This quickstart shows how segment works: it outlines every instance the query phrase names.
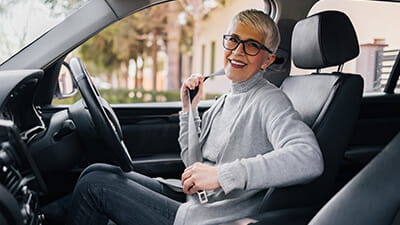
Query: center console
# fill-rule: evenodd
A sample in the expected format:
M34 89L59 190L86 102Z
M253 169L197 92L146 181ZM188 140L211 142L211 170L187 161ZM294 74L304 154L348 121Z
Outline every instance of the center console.
M39 196L47 192L47 188L38 169L37 165L28 151L25 143L21 138L17 130L12 121L0 119L0 210L0 225L38 225L42 224L44 217L40 211L39 202Z

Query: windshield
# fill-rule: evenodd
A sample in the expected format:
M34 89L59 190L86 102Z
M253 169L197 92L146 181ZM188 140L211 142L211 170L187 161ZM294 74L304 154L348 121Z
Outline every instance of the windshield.
M1 64L24 47L36 39L63 20L69 15L88 1L89 0L6 0L0 0L0 64Z

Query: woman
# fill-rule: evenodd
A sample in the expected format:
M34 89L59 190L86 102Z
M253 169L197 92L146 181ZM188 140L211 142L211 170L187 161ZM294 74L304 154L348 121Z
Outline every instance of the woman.
M179 142L182 150L181 157L187 167L182 175L183 192L188 195L188 202L181 204L182 196L161 182L136 173L123 174L119 168L105 165L97 165L90 167L83 172L74 193L71 220L71 224L105 224L109 218L119 224L220 224L257 214L266 190L271 187L284 186L307 182L321 174L323 170L322 157L313 132L301 121L300 117L282 91L263 79L260 72L273 63L276 57L274 53L279 45L279 34L275 23L263 12L255 10L246 10L236 15L229 25L227 34L223 36L224 58L224 68L226 75L232 82L231 91L220 98L203 116L201 122L196 109L203 90L203 76L193 75L184 82L181 89L182 109L180 113L180 131ZM189 110L194 114L194 122L200 132L199 149L188 148L189 124ZM193 89L199 85L199 92L190 104L186 89ZM195 193L204 191L200 200ZM190 151L201 151L197 156Z

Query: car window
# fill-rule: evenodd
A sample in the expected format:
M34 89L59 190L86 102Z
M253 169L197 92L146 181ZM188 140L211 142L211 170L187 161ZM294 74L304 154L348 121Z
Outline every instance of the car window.
M236 13L244 9L243 4L250 8L257 8L263 10L265 6L263 0L258 0L249 5L243 0L232 1L214 0L207 0L193 8L193 5L185 5L185 1L176 1L158 5L134 14L108 27L84 43L72 52L69 57L74 56L80 57L85 64L102 96L110 103L166 102L179 101L180 97L179 91L182 81L191 74L196 73L207 75L219 71L223 68L223 56L222 37L231 18ZM229 89L230 83L223 75L206 80L204 99L214 99ZM53 104L69 103L75 101L68 99L63 100L54 100ZM214 29L209 29L211 24Z
M84 5L89 0L55 0L51 1L45 0L31 0L27 1L19 0L0 0L0 37L1 42L0 47L0 65L17 52L60 22L77 9Z
M360 53L358 57L344 64L343 72L354 73L361 74L364 80L364 93L383 92L394 63L400 49L400 31L396 28L395 21L400 21L400 3L379 1L353 0L321 0L313 6L309 13L311 15L324 10L338 10L343 12L349 16L355 28L357 34L360 47ZM291 74L303 74L307 71L297 68L293 64ZM336 70L337 67L323 70L330 71ZM397 85L396 91L399 92L399 85Z

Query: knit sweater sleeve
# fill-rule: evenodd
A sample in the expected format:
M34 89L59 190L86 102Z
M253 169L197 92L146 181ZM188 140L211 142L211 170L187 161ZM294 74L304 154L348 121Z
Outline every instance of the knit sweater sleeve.
M276 95L268 96L269 100L264 102L261 106L263 129L265 129L269 140L272 145L274 150L267 153L258 155L254 157L237 159L231 162L219 165L217 169L220 184L223 190L226 194L236 189L248 190L257 189L265 189L271 187L287 186L307 182L323 173L323 161L321 152L313 131L302 121L298 112L294 110L291 103L283 93L277 91Z
M188 141L188 132L189 116L188 112L180 112L179 117L180 122L179 123L180 130L178 140L181 150L181 158L186 166L188 162L185 161L187 161ZM201 120L199 116L198 110L193 110L195 122L197 128L197 132L200 133L200 128Z

